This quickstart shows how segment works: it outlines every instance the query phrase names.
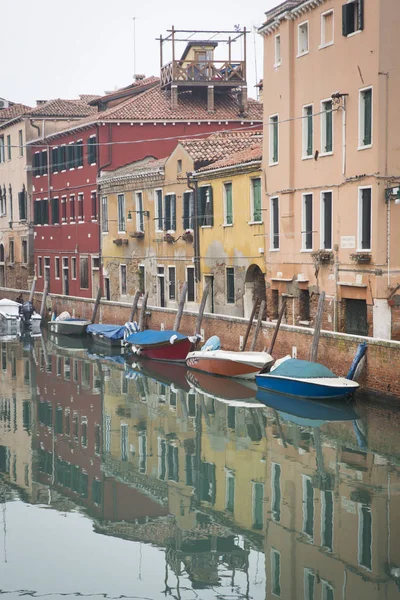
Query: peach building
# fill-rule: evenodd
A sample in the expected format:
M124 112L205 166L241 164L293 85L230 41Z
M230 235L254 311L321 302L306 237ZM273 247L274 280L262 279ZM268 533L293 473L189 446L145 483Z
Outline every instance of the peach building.
M265 192L264 199L264 219L270 224L266 244L268 315L273 317L283 294L293 298L287 316L289 323L308 326L315 314L316 301L321 290L326 291L325 329L388 339L400 339L399 307L400 303L399 287L400 279L399 241L396 234L400 224L400 205L399 122L397 118L397 92L400 84L399 59L394 44L400 24L400 4L395 0L365 2L361 0L287 0L266 13L266 21L259 30L264 40L264 136L263 159Z

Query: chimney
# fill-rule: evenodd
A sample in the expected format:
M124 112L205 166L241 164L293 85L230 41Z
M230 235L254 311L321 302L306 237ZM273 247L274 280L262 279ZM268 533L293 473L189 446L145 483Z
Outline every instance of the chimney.
M244 113L247 111L248 107L247 88L245 86L241 88L239 99L239 106L240 104L239 111L240 113Z
M44 100L36 100L36 106L39 106L44 104L48 101Z
M172 110L176 110L178 107L178 88L176 85L172 85L171 88L171 108Z
M212 113L215 111L214 100L214 86L210 85L207 89L207 112Z
M137 83L137 81L141 81L145 79L145 74L136 74L134 75L134 79Z

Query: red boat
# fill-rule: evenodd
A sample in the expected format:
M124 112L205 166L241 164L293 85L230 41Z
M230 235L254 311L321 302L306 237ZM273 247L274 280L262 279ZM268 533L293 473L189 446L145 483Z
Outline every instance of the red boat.
M190 337L173 330L166 330L162 331L152 330L145 331L131 334L127 339L127 343L131 344L133 353L139 357L144 358L162 361L185 362L186 356L194 349L196 342L196 338Z

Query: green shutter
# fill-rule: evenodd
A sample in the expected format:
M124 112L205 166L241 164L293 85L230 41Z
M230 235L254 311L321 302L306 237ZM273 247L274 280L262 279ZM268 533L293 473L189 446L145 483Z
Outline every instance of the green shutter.
M176 231L176 194L172 194L171 197L171 228L172 230Z
M273 123L273 161L274 163L278 162L278 119L279 118L275 117Z
M311 156L313 152L313 118L312 113L313 115L313 111L312 107L307 107L307 156Z
M213 190L212 185L208 186L208 200L206 208L206 225L211 226L215 225L214 224L214 220L213 201Z
M261 208L261 179L257 178L252 180L253 194L253 221L258 222L262 221Z
M370 145L372 141L372 90L371 89L363 91L362 93L364 104L364 134L363 145Z
M189 210L190 192L185 192L183 195L183 229L185 230L189 229Z
M171 230L171 196L166 194L165 199L165 218L164 227L166 231Z
M332 136L333 133L332 128L333 123L332 118L332 102L326 102L325 105L325 152L332 152L333 147Z
M231 183L227 183L226 185L225 183L225 214L226 212L225 224L230 225L234 224L233 223L233 216L232 193L232 185Z

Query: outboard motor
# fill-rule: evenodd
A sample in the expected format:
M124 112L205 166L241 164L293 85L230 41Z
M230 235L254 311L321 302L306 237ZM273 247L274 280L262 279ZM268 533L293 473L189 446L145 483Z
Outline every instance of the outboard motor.
M32 303L29 301L27 301L22 304L20 311L21 313L21 318L24 323L25 324L29 324L31 320L31 318L34 312L34 308Z

